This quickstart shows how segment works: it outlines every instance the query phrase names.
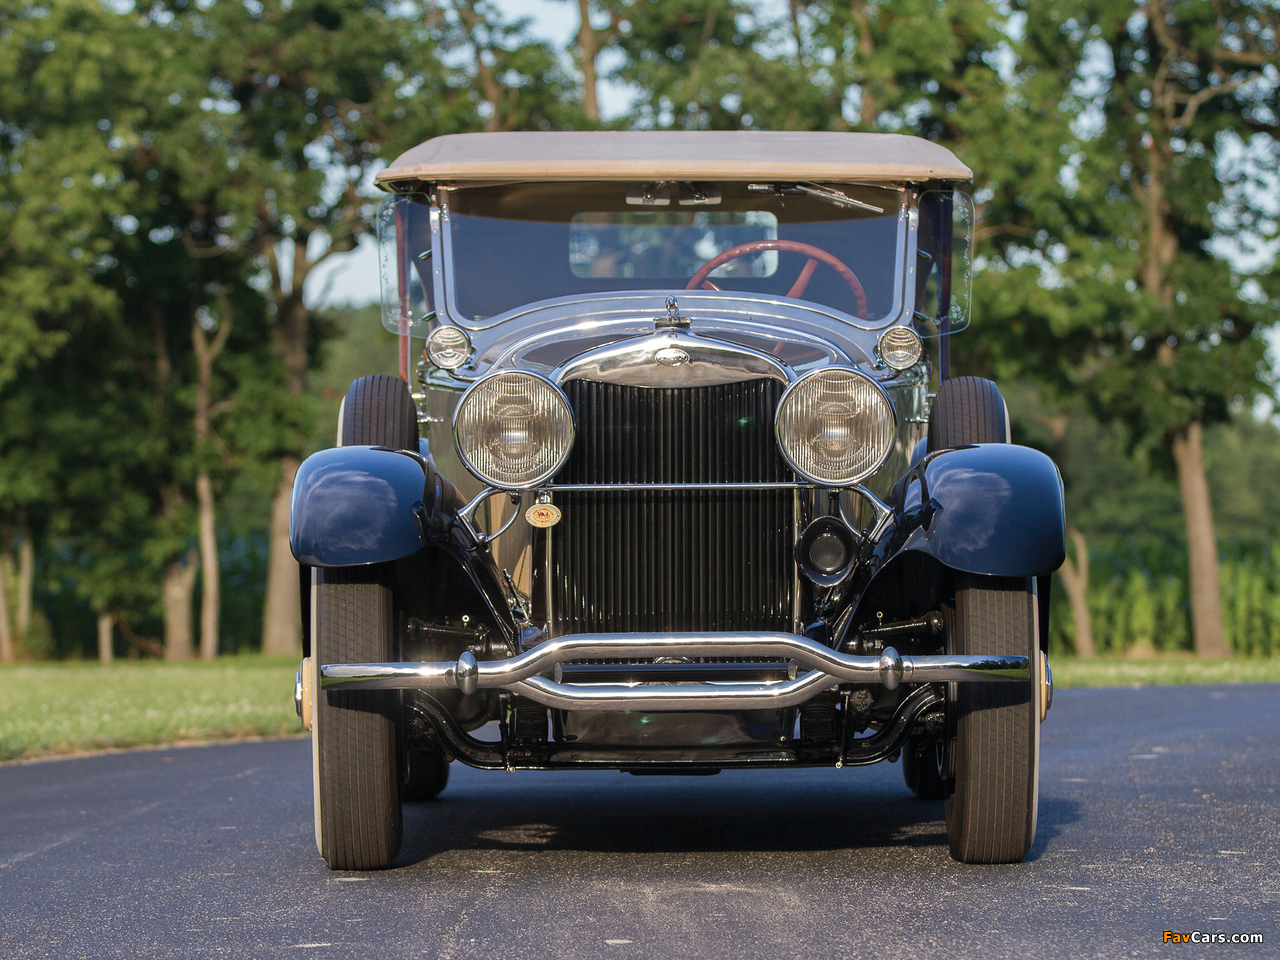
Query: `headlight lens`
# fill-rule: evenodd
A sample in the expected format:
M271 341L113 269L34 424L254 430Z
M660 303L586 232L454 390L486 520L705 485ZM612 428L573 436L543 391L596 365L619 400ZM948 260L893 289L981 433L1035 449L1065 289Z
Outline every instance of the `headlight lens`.
M427 339L426 349L432 363L445 370L454 370L466 363L472 353L472 346L468 335L458 327L450 326L439 326L431 332Z
M472 385L460 401L454 419L455 444L463 463L478 478L490 486L505 489L521 489L537 486L556 473L568 457L573 437L573 418L567 399L555 385L539 375L522 371L506 371L485 377Z
M885 331L878 339L877 350L882 361L892 369L900 371L915 365L921 358L923 346L919 336L910 328L903 326L897 326Z
M845 486L859 482L874 472L886 459L894 443L896 424L891 402L883 389L869 376L848 368L830 367L807 374L791 386L782 396L775 420L775 433L783 456L796 471L810 480L829 486Z

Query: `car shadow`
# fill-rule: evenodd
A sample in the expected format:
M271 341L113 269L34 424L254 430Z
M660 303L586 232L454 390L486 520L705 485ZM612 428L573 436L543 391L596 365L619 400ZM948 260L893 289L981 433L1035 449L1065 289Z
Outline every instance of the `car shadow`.
M415 865L446 852L461 850L585 851L601 853L746 852L822 851L870 848L947 848L943 802L919 802L902 785L897 766L885 770L725 772L715 777L629 777L618 773L481 775L499 779L494 789L475 777L451 787L435 802L405 805L404 845L395 866ZM1077 803L1042 799L1037 839L1027 859L1038 858L1061 832L1062 826L1078 818Z

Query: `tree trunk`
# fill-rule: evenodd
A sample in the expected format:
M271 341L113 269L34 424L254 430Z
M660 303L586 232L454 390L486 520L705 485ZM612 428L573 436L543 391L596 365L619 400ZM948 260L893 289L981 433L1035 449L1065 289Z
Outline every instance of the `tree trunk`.
M113 630L115 622L115 616L111 613L100 613L97 618L97 628L98 658L103 664L113 662Z
M192 596L198 569L198 558L195 550L191 550L186 555L167 564L164 571L162 586L162 602L164 626L164 655L166 660L189 660L194 654L192 623Z
M300 462L294 457L284 457L281 462L281 480L273 501L270 534L267 588L264 607L262 653L295 655L301 652L299 627L300 606L298 563L292 555L289 542L290 503L293 479Z
M1204 466L1201 422L1194 420L1171 434L1170 445L1178 476L1186 526L1194 645L1197 656L1231 656L1222 625L1217 546L1209 489ZM1144 200L1147 223L1140 277L1144 291L1153 296L1163 310L1172 311L1175 300L1171 272L1179 247L1179 235L1171 219L1165 180L1172 161L1171 133L1167 125L1147 144L1145 177L1138 195ZM1148 22L1161 46L1168 49L1162 9L1149 10ZM1174 340L1165 338L1156 348L1157 361L1166 368L1174 366ZM1151 92L1158 103L1168 106L1171 90L1159 86ZM1157 117L1169 115L1163 108L1152 113Z
M1096 654L1087 599L1089 576L1089 564L1087 543L1082 532L1070 527L1069 532L1075 547L1076 558L1074 563L1070 556L1066 557L1060 570L1071 608L1075 633L1075 650L1078 657L1092 659Z
M578 0L580 19L578 39L583 79L583 110L588 119L594 123L599 122L597 66L597 61L600 45L600 40L596 30L591 26L589 18L589 0Z
M870 88L870 82L867 78L867 65L873 62L876 51L869 15L863 0L856 0L850 4L850 17L858 28L857 45L859 64L859 78L860 102L858 126L864 130L874 130L879 108L876 92Z
M215 507L211 479L207 473L199 473L196 480L197 505L199 521L199 544L201 564L202 599L200 625L200 652L203 659L213 659L218 655L219 645L220 577L216 536Z
M264 605L262 649L264 653L296 655L301 653L298 564L292 553L288 537L292 484L301 459L293 454L282 457L280 478L272 507L266 592ZM288 384L291 394L298 397L306 391L308 350L311 333L310 314L301 296L307 275L314 265L306 260L305 249L309 234L303 233L295 240L292 263L288 269L274 248L270 248L268 260L273 274L273 289L279 321L276 346L289 374Z
M202 658L211 659L217 657L219 646L220 576L217 549L215 504L211 477L205 468L196 477L199 546L201 559L202 597L200 628L200 650ZM221 316L211 340L198 309L193 315L191 329L192 341L197 363L197 388L194 418L197 451L203 455L213 436L212 374L214 362L226 343L232 328L233 319L228 298L224 292L218 297Z
M11 576L12 562L7 551L0 554L0 662L12 662L15 656L8 601L8 586Z
M20 645L30 629L33 606L34 574L34 547L29 531L22 530L18 551L18 584L17 607L15 619L15 628L16 640Z
M1174 433L1171 442L1173 456L1177 469L1186 522L1194 645L1196 654L1205 657L1231 657L1232 652L1226 641L1222 624L1217 545L1212 512L1211 498L1204 465L1202 428L1200 422L1193 422L1182 430Z

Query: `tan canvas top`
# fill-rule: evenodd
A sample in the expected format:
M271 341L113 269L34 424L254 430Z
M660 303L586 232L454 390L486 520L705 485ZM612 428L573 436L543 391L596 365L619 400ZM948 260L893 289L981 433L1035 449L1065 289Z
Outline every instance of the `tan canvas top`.
M924 139L896 134L817 132L522 132L457 134L433 138L405 152L377 176L378 183L408 180L456 183L485 181L646 180L715 180L870 181L971 180L972 172L945 148Z

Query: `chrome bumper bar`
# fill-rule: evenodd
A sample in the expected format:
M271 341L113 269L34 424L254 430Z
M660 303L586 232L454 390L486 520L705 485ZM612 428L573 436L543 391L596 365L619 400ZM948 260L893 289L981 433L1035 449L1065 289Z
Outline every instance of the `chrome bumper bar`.
M319 668L321 686L326 689L456 689L467 695L481 689L504 689L556 709L591 711L643 710L681 711L778 709L797 705L841 683L879 683L892 691L902 683L1024 681L1031 678L1031 662L1027 656L970 655L901 656L890 646L879 657L844 654L804 637L778 633L692 633L660 635L636 634L576 634L548 640L515 657L497 661L479 661L466 652L455 662L325 664ZM649 660L661 657L700 658L740 657L795 661L797 669L808 671L794 679L765 682L714 682L695 684L566 683L540 676L567 662L588 659Z

